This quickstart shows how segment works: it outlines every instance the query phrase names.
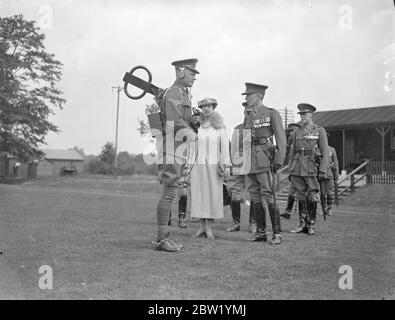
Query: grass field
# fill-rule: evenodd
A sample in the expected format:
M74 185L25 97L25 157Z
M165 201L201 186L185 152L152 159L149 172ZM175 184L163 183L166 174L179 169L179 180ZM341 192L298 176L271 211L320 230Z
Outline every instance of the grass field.
M181 253L165 253L152 250L151 241L155 239L156 225L155 208L161 189L155 178L139 177L119 179L86 176L38 180L20 185L0 185L0 299L7 299L378 299L395 299L395 280L394 217L393 202L395 191L387 186L365 187L336 210L334 215L325 222L320 215L315 236L297 235L288 232L298 224L294 215L290 221L282 220L283 242L282 246L272 246L268 243L251 243L246 241L248 207L243 206L242 231L235 233L225 232L231 221L229 208L225 208L225 218L214 225L215 241L190 237L198 228L197 222L188 222L188 229L170 228L173 239L185 244ZM53 268L53 290L43 290L38 287L40 275L37 271L42 264ZM341 290L338 285L341 275L338 268L343 265L350 265L353 271L353 290Z

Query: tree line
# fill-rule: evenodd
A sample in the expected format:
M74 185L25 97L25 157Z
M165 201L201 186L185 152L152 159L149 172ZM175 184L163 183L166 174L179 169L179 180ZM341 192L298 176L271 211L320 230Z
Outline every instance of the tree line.
M111 175L115 174L115 148L113 143L107 142L102 148L101 153L97 156L92 155L84 157L85 161L85 170L92 174L98 174ZM140 174L143 175L157 175L157 165L149 165L144 162L143 154L138 154L136 155L130 154L126 151L118 152L117 163L117 174L122 175Z

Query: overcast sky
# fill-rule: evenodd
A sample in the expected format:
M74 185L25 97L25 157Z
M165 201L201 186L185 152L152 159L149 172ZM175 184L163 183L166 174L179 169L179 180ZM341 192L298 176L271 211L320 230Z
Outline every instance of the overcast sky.
M172 84L176 76L171 61L187 58L198 58L197 68L200 72L192 90L193 104L207 96L216 98L219 102L217 110L224 115L226 126L231 129L242 121L242 95L245 81L269 85L264 101L267 106L282 109L286 107L294 111L297 120L296 105L302 101L316 105L319 111L395 104L395 88L390 83L385 91L386 78L395 75L395 62L390 58L395 57L394 22L394 4L392 0L341 1L325 0L273 1L237 0L218 1L144 0L59 0L55 1L23 0L0 0L0 13L2 17L21 13L28 19L40 22L46 37L45 44L48 51L64 64L63 78L59 85L68 103L51 119L63 132L48 135L46 148L66 148L78 146L88 154L98 154L106 141L115 141L116 92L110 87L122 84L123 74L136 65L145 65L152 71L154 84L163 88ZM137 118L144 119L144 105L152 103L152 95L137 101L128 99L122 92L120 101L119 150L136 154L142 152L148 143L137 133Z

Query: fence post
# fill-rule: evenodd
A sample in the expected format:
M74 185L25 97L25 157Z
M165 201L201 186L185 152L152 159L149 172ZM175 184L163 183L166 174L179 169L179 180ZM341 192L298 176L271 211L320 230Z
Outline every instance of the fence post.
M354 193L355 183L354 173L353 175L352 173L351 178L351 193Z
M366 172L367 175L366 180L368 184L371 183L372 183L371 163L370 161L367 165Z

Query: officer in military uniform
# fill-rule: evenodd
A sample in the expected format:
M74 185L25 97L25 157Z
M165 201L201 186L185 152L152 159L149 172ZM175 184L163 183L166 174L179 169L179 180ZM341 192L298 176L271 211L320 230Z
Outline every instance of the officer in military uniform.
M303 232L312 235L315 233L315 228L317 208L319 185L318 183L327 177L328 160L329 156L327 138L325 129L313 123L312 119L313 113L316 109L313 105L302 103L297 106L302 120L300 123L301 127L296 129L293 142L290 153L289 172L291 184L297 190L296 195L299 206L299 226L294 232L299 233ZM320 164L317 171L317 163Z
M196 135L195 131L198 126L198 118L192 115L190 89L196 79L195 75L200 73L196 70L197 59L188 59L186 60L175 61L171 64L175 67L176 73L176 80L172 86L166 90L161 107L163 114L163 124L164 134L161 147L161 151L163 156L163 164L161 168L160 178L163 185L163 192L157 206L157 240L153 243L156 250L171 252L175 252L180 250L182 246L169 239L168 226L168 222L172 203L177 194L177 190L182 172L183 167L179 157L176 156L177 149L185 140L192 141L196 140Z
M338 178L339 174L339 167L338 160L335 148L329 146L329 157L327 173L327 178L321 182L321 192L322 190L321 199L322 206L325 210L324 214L331 216L332 214L333 194L334 184L337 183Z
M287 201L287 205L284 213L280 214L280 216L285 218L286 219L290 219L292 214L292 210L295 200L296 189L291 184L289 188L289 192ZM289 161L289 153L292 146L294 132L297 130L295 129L301 126L297 123L291 123L288 125L287 132L288 137L287 139L286 158L285 162L288 163Z
M242 194L246 186L246 174L248 174L250 170L250 159L244 156L248 156L250 145L246 146L243 145L243 130L250 130L252 125L252 119L254 115L254 111L252 107L249 107L247 103L243 101L244 113L244 121L235 127L231 138L230 153L232 162L231 173L227 181L228 186L231 193L231 209L233 221L233 226L228 229L228 232L240 231L240 215L242 198ZM253 201L250 202L249 223L249 232L256 232L256 226Z
M282 244L281 234L280 215L278 208L274 207L272 186L274 175L283 164L285 158L286 144L286 138L280 114L276 109L266 107L262 102L267 86L253 83L245 83L246 89L242 95L246 95L246 101L249 107L254 108L254 116L252 120L251 137L251 169L247 177L248 190L254 205L257 228L252 237L247 240L254 241L267 241L266 228L266 207L268 208L273 230L272 244ZM276 139L277 147L273 144L273 135Z

